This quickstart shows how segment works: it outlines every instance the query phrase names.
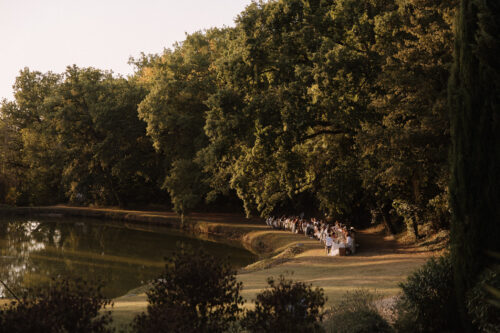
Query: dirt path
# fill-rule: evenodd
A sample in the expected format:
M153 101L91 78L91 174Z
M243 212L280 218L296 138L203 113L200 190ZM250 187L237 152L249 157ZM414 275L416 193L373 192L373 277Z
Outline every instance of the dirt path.
M360 244L356 255L343 257L334 257L326 256L323 247L316 241L303 240L305 248L303 252L267 269L263 269L240 274L239 278L244 283L244 296L248 299L253 299L258 292L266 286L266 277L275 276L292 272L291 278L307 282L319 287L323 288L328 298L328 305L336 304L346 291L358 288L366 288L374 290L383 295L392 296L399 292L398 283L404 280L406 276L426 261L433 254L429 252L412 253L409 248L400 246L395 240L388 239L378 230L359 231L356 237L356 242Z
M356 241L360 246L357 252L358 255L371 254L376 254L393 253L397 251L400 246L394 239L393 237L387 237L382 230L375 229L370 230L361 230L356 233Z

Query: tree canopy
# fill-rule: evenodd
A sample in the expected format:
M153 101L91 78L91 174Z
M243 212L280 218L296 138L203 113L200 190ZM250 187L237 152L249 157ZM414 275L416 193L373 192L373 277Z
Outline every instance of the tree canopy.
M135 75L125 78L98 69L69 66L64 73L43 73L25 68L16 80L14 102L4 101L1 108L0 133L9 143L1 147L1 156L9 156L9 162L3 162L0 178L1 200L26 204L61 202L125 206L142 202L166 202L180 215L204 207L217 207L240 200L247 215L265 215L289 212L324 215L358 224L381 218L390 232L406 229L418 238L420 224L429 223L435 229L449 226L447 151L451 145L446 97L453 50L453 20L457 1L338 0L333 2L316 0L252 2L236 19L234 27L195 32L161 54L145 55L130 61L136 68Z

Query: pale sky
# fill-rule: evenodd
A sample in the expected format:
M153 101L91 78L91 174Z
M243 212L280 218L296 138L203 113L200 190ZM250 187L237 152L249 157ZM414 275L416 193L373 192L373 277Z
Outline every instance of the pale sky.
M59 73L65 71L66 66L74 64L80 67L92 67L110 70L125 75L133 73L133 67L127 63L130 56L137 57L142 53L161 53L164 48L170 48L174 42L185 40L185 34L213 27L233 26L236 17L252 0L64 0L0 0L0 100L4 98L13 99L12 86L19 71L25 67L43 72L51 71Z

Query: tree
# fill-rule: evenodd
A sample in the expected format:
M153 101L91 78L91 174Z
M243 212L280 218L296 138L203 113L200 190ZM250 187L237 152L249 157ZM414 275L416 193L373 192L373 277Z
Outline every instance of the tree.
M151 142L146 135L146 125L137 117L137 106L144 96L144 90L132 80L128 81L122 78L113 78L112 73L90 68L79 68L75 66L68 68L64 76L64 81L53 92L53 96L50 102L51 116L59 145L64 148L63 182L67 196L71 202L106 204L116 204L122 207L131 201L135 202L146 201L158 192L159 164Z
M342 211L350 204L351 194L356 182L347 171L351 159L345 156L352 152L352 127L347 127L348 109L333 102L337 96L321 95L318 83L328 80L318 74L316 70L324 60L321 50L331 44L322 42L328 38L332 5L318 1L297 1L252 3L239 17L228 46L230 52L216 63L221 89L210 96L208 103L209 109L205 128L210 144L202 153L205 162L205 170L211 174L213 191L225 191L228 183L243 201L247 215L257 211L263 216L284 208L290 203L292 209L300 208L302 199L314 198L310 209L318 205L318 197L326 211ZM332 179L341 183L344 190L334 191L328 184Z
M224 332L237 320L243 300L240 294L242 286L241 282L236 281L235 271L231 268L228 262L216 258L210 255L203 250L194 250L181 247L180 251L173 254L167 261L164 271L160 277L154 281L152 289L147 293L148 303L147 312L139 315L134 319L133 328L136 332Z
M21 180L26 170L22 160L22 138L19 132L12 123L12 121L8 116L8 109L16 107L15 103L4 100L0 106L0 203L17 204L21 194Z
M271 278L268 279L269 288L258 294L255 303L255 309L247 311L242 322L243 327L252 332L322 332L323 328L320 324L322 317L321 309L325 303L326 300L322 289L318 288L313 290L311 286L301 282L295 282L286 279L281 275L277 282Z
M402 290L402 294L397 303L396 309L397 319L395 323L397 331L408 332L445 332L449 331L454 332L459 328L459 324L454 320L457 316L457 310L456 299L454 296L454 289L452 265L449 253L437 258L430 258L422 267L408 276L406 280L399 285Z
M101 294L101 285L93 286L87 282L78 279L74 280L65 278L60 280L53 280L51 285L48 289L34 290L25 293L19 301L15 301L0 308L0 332L73 332L77 333L92 332L112 332L113 330L107 327L112 320L110 311L102 312L111 302Z
M53 91L61 81L61 76L50 72L44 74L24 68L16 79L14 86L14 93L15 101L3 104L1 111L10 124L11 128L20 138L20 145L16 148L20 148L21 158L18 162L19 169L22 170L22 181L19 185L19 191L21 195L20 202L24 203L45 204L58 202L63 196L61 177L63 162L61 147L56 144L57 140L53 125L50 116L51 110L47 107L47 103ZM13 147L17 141L12 141Z
M500 233L500 208L498 204L500 197L500 124L498 117L498 111L500 104L500 65L498 54L500 47L500 28L498 23L500 15L500 3L493 1L461 0L458 14L455 44L454 63L449 88L449 99L452 143L451 162L450 198L452 210L451 248L458 304L464 329L470 330L470 322L465 307L465 293L474 286L482 270L493 263L493 259L484 253L489 251L500 252L500 243L497 238Z
M431 221L436 228L446 227L449 219L446 201L448 172L447 171L447 151L449 147L449 128L446 101L447 82L452 61L452 44L453 40L452 21L456 5L454 1L440 2L439 1L399 1L396 6L376 18L374 29L376 42L372 45L380 57L380 71L370 105L373 117L364 122L357 139L364 162L361 173L364 188L369 190L374 202L375 210L383 214L386 221L390 219L388 212L392 207L405 220L408 232L418 238L418 225L426 221Z
M372 293L365 289L359 289L346 292L341 298L339 303L331 309L331 314L325 324L326 330L331 333L389 333L394 331L389 324L386 319L382 317L377 308L376 302L379 295Z
M213 63L224 50L226 30L213 29L205 32L198 32L187 36L185 41L176 45L174 50L166 50L161 56L145 58L134 63L138 66L137 79L148 89L148 93L139 105L139 117L147 123L147 133L151 138L156 149L162 155L165 175L163 186L170 194L175 211L181 214L187 213L199 203L207 192L201 167L195 160L197 152L206 146L207 138L203 130L207 108L205 104L209 94L215 91L215 73L213 69ZM181 168L188 167L191 176L187 176Z
M133 80L113 77L112 73L90 68L81 69L73 65L62 74L44 73L24 69L16 80L15 89L15 102L2 103L2 118L9 131L3 133L13 138L9 150L18 149L11 169L22 173L18 183L19 201L25 204L44 204L65 201L87 204L92 203L126 205L129 201L144 202L158 193L159 162L151 142L146 135L145 125L137 116L137 105L144 96L144 90Z

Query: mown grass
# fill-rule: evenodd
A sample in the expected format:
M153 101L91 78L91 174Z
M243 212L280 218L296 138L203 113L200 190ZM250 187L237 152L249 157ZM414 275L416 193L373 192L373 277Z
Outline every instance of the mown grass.
M255 299L256 295L267 285L266 281L269 276L277 277L282 274L289 274L291 278L309 283L324 289L325 294L328 298L327 306L335 305L340 298L345 292L361 287L377 291L384 296L393 296L399 292L398 283L404 280L408 274L425 262L425 258L417 258L409 255L405 256L386 255L367 257L324 257L319 254L315 256L306 252L293 259L271 268L238 275L244 286L243 295L247 300Z
M374 290L384 296L392 296L399 292L398 283L404 280L408 274L424 263L430 254L424 247L401 246L392 239L384 238L379 229L367 230L359 233L357 242L361 244L361 251L354 256L344 257L327 257L318 241L312 240L301 234L297 235L286 231L271 230L259 219L248 220L243 217L230 214L194 214L188 218L189 228L198 233L219 236L241 242L246 248L260 256L262 260L239 272L238 279L244 283L243 295L247 301L246 306L251 307L257 294L267 287L267 277L277 277L282 274L288 274L290 278L312 284L323 289L328 299L327 308L338 303L345 292L359 288ZM38 213L69 213L84 216L107 218L140 223L145 227L156 225L179 225L180 221L173 213L165 212L126 211L115 209L59 207L35 208ZM115 326L119 329L126 327L137 314L145 310L147 306L145 287L135 289L127 295L114 299L113 317ZM121 258L108 258L115 261Z
M286 231L277 231L269 229L263 229L259 227L244 235L243 242L249 247L262 255L262 260L251 265L239 271L238 278L243 284L243 295L247 302L245 307L253 307L253 301L257 294L267 287L267 278L286 275L290 278L312 284L323 289L328 299L326 304L327 308L336 305L347 291L364 288L375 291L383 297L395 296L399 291L398 283L404 280L406 276L425 262L430 253L411 253L411 250L400 251L394 248L394 244L387 246L389 241L372 231L359 235L359 242L363 244L364 239L369 246L353 256L341 257L330 257L325 255L324 249L318 241L307 238L303 235L296 235ZM147 305L145 292L136 289L132 294L115 299L115 307L113 311L116 328L125 325L131 321L135 315L145 310ZM288 252L292 255L282 255Z

